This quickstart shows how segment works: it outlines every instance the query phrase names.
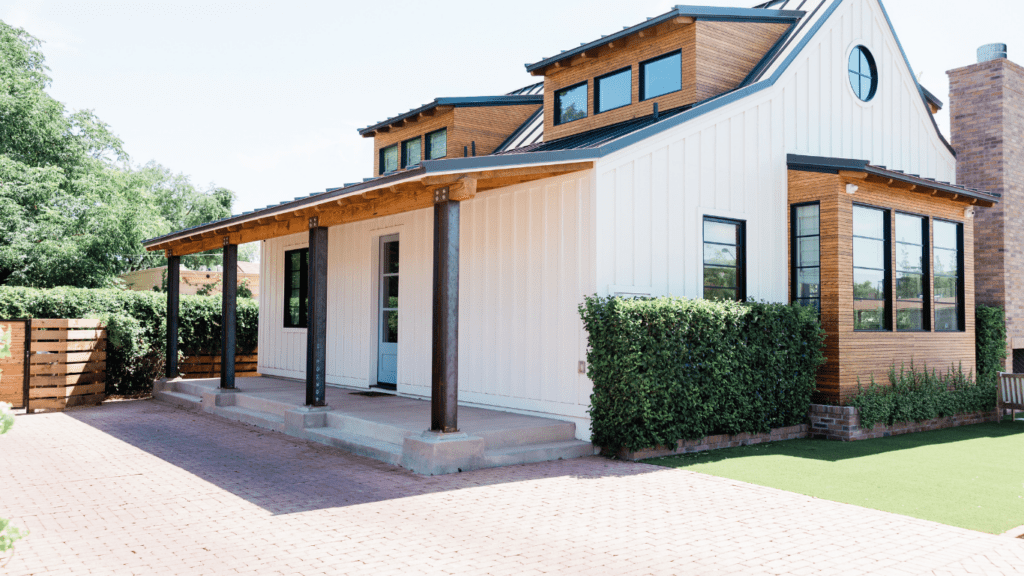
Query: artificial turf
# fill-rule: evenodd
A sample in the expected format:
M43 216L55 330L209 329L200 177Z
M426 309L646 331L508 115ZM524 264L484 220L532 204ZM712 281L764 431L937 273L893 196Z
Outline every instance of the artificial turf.
M1024 524L1024 421L1007 421L1000 423L988 423L863 441L845 442L806 439L772 443L647 460L651 464L679 468L781 489L806 495L891 512L965 528L996 534Z

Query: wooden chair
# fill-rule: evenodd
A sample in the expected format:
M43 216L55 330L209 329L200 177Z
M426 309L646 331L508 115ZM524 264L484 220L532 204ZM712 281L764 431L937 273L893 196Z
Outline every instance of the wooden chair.
M1024 374L999 373L999 384L997 398L997 411L998 421L1002 421L1003 409L1010 408L1012 419L1016 419L1015 414L1017 410L1024 410Z

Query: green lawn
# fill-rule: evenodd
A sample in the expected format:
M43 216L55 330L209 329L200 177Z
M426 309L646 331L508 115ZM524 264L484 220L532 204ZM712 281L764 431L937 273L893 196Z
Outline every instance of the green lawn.
M818 440L796 440L647 460L651 464L679 468L781 489L824 499L852 504L995 534L999 534L1024 523L1024 421L983 424L856 442L841 442Z

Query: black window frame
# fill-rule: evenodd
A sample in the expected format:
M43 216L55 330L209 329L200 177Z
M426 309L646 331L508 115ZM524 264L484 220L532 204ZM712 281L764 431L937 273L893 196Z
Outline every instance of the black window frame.
M284 311L283 328L308 328L308 271L309 247L285 251L284 256ZM299 319L294 325L291 321L291 307L290 300L293 289L292 280L291 256L296 253L300 253L300 275L299 298Z
M682 74L682 50L678 49L646 60L639 63L639 72L638 76L639 82L638 88L639 98L641 102L681 91L683 87ZM678 55L680 58L680 84L678 89L653 96L647 96L645 92L645 86L646 66L655 62L672 57Z
M747 299L747 290L746 227L746 221L710 215L704 215L701 221L701 230L702 242L701 247L702 265L701 269L702 281L702 290L701 297L706 299L705 295L708 288L718 289L722 287L708 286L705 280L705 272L708 265L705 258L705 248L709 243L705 236L705 223L709 221L737 226L737 242L736 247L737 251L736 282L736 290L737 296L736 301L744 303ZM727 266L716 265L712 264L711 267L726 268ZM717 242L710 242L714 245L725 245Z
M898 325L899 321L899 315L898 298L894 288L893 297L893 304L895 311L895 330L901 332L930 332L932 325L932 307L931 303L933 292L931 273L931 218L925 215L899 210L893 210L893 230L892 247L895 253L900 243L896 236L898 232L896 221L900 215L922 219L922 271L923 307L922 311L923 327L919 329L900 329ZM897 283L900 272L908 273L898 269L898 265L894 256L892 265L893 283Z
M851 51L847 61L847 79L856 97L863 102L870 102L877 95L879 80L879 74L877 65L872 53L868 48L862 45L857 45ZM866 98L861 95L860 85L854 87L850 74L855 74L860 78L869 78L871 82L871 86L870 91ZM858 66L857 71L853 69L850 61L852 56L858 52L863 53L868 63L870 73L866 74L859 68L860 60L858 57Z
M417 136L402 141L400 149L400 168L404 169L413 166L419 165L423 160L423 147L422 136ZM413 142L419 142L420 146L420 160L414 164L410 164L409 162L407 150L407 145Z
M955 225L957 236L957 293L957 310L958 330L943 330L938 328L938 321L935 322L935 332L950 333L966 332L966 280L964 276L965 271L964 232L964 223L952 220L937 218L932 218L932 234L934 234L934 224L940 222ZM934 262L934 243L933 241L931 261ZM935 298L933 289L932 297ZM934 309L938 310L937 304Z
M381 175L398 170L401 162L401 151L399 147L399 143L396 143L380 148L378 152L378 173ZM385 164L384 160L386 151L391 149L396 148L396 166L395 170L387 171L385 169Z
M447 127L443 128L426 133L423 137L424 141L421 147L421 155L423 159L428 160L438 159L447 157ZM431 136L442 132L445 132L445 146L442 154L438 155L434 155L431 146Z
M554 125L563 125L584 119L590 116L590 109L591 105L589 101L591 92L588 81L584 81L559 89L554 94ZM561 97L563 93L573 90L582 86L586 88L587 95L584 100L587 106L583 116L567 121L561 121Z
M790 221L791 251L791 303L798 303L808 300L817 300L817 308L819 315L821 312L822 288L821 265L821 201L798 203L791 205ZM814 205L818 210L818 234L798 236L797 215L798 209ZM800 269L818 268L818 297L801 297L798 292L799 284L798 280ZM818 264L814 266L798 266L799 244L800 239L818 237Z
M597 77L594 80L594 94L593 98L595 115L623 108L632 104L632 83L633 79L632 70L632 66L630 65ZM629 73L628 103L606 109L601 109L600 105L601 81L625 73Z
M853 299L854 327L854 332L893 332L893 307L894 303L893 284L893 253L892 236L893 210L889 208L862 203L853 203L851 211L858 207L881 211L883 215L884 285L883 327L878 329L856 329L856 303L857 299L854 291ZM851 261L851 280L855 281L856 262L852 256ZM851 257L855 252L854 239L858 238L851 229ZM861 237L866 239L877 240L877 238Z

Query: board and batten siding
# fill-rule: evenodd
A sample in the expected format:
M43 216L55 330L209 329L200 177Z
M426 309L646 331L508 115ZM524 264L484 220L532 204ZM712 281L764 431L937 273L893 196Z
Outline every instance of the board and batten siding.
M749 298L788 302L787 153L860 159L942 181L955 182L955 158L939 138L877 0L845 0L824 23L773 86L656 135L599 160L596 166L596 287L600 294L629 293L698 297L702 295L702 220L706 214L746 221L747 291ZM874 54L879 70L879 90L870 103L859 102L849 86L847 67L849 51L862 44Z
M589 438L590 380L578 372L578 362L586 358L586 336L577 309L583 295L595 293L593 269L592 171L483 192L461 204L459 403L544 415L575 421L579 438ZM376 381L378 238L398 233L400 242L398 394L429 398L431 378L432 265L433 211L429 209L333 227L329 231L327 382L364 389ZM306 329L283 329L284 251L307 246L307 233L265 241L262 245L261 270L264 289L260 296L259 372L271 376L305 378Z

